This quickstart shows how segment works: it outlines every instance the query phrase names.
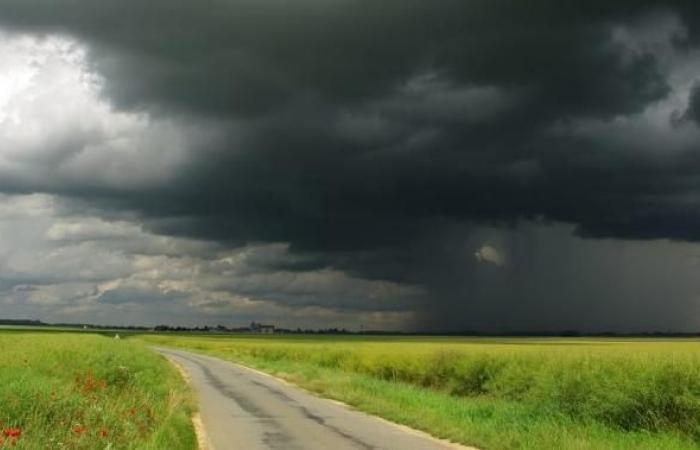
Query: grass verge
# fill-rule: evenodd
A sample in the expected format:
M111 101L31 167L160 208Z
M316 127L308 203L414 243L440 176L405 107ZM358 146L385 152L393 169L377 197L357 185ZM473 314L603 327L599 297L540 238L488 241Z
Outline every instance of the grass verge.
M0 448L28 449L92 449L191 450L196 448L196 440L190 419L194 404L192 394L175 369L165 360L138 343L85 334L1 332L0 340Z

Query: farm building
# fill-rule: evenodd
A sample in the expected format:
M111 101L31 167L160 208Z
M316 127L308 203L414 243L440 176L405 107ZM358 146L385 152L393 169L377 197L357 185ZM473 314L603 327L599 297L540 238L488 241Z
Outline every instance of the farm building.
M264 324L253 322L252 322L250 326L250 331L254 333L267 334L273 334L275 331L275 326L270 324Z

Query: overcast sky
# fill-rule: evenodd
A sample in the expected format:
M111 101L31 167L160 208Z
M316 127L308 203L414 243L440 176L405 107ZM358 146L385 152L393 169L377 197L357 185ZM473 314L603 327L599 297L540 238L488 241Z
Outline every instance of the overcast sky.
M255 320L286 326L413 330L545 331L571 329L590 331L700 331L700 3L695 1L349 0L3 0L0 4L0 317L111 324L243 325Z

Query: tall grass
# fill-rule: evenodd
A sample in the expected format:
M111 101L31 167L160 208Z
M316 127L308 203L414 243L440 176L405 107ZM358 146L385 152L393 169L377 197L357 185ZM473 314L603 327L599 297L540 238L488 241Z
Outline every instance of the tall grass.
M49 334L5 332L0 335L0 448L32 449L195 449L196 443L190 420L190 414L193 403L187 388L172 367L160 357L137 343L84 334Z
M652 448L700 448L700 350L697 343L676 341L490 340L471 341L464 339L424 340L355 340L334 342L328 339L310 340L163 337L148 337L150 341L202 351L282 373L305 371L309 374L300 381L313 387L315 375L309 372L310 368L357 376L429 391L468 405L463 421L480 421L479 414L486 414L489 422L494 418L518 410L519 423L503 422L500 426L509 428L525 425L510 444L503 444L500 440L476 439L468 441L495 448L538 448L527 425L546 420L548 428L560 426L554 432L563 434L580 426L611 437L591 443L577 435L561 448L600 448L601 442L624 442L626 434L638 436ZM629 449L640 445L636 439ZM460 434L447 432L447 436L454 437ZM474 409L475 404L489 407Z

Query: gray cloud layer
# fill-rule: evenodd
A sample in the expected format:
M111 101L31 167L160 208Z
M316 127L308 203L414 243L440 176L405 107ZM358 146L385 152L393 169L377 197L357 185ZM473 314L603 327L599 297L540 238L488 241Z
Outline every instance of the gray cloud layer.
M3 108L24 120L0 122L0 190L9 193L43 192L64 198L71 214L82 208L80 225L53 229L47 236L55 241L89 241L93 235L74 232L95 218L142 225L150 240L167 239L214 243L222 252L270 242L289 246L283 257L264 263L260 274L202 283L212 298L201 303L220 304L214 293L223 292L296 308L322 308L415 314L419 319L404 326L490 328L569 327L654 328L656 316L661 327L689 328L698 325L687 318L697 301L697 286L685 278L694 270L682 254L696 244L626 243L625 239L699 240L700 218L698 203L698 90L700 10L692 1L598 2L574 5L567 2L475 1L252 0L116 2L7 0L0 7L6 54L22 59L21 45L34 49L39 102L29 104L22 95ZM627 245L634 245L646 259L681 258L672 283L654 276L654 286L623 284L620 278L637 276L657 266L625 259ZM523 224L549 230L532 245L521 244ZM486 242L489 233L510 233L513 245L494 246ZM166 251L154 244L155 251L185 259L199 251L188 247ZM123 304L143 286L108 296L112 305ZM550 259L539 256L567 245L573 249ZM51 36L44 40L22 44L19 35ZM105 232L115 239L119 224ZM60 102L56 110L36 106ZM570 234L610 241L582 240Z

